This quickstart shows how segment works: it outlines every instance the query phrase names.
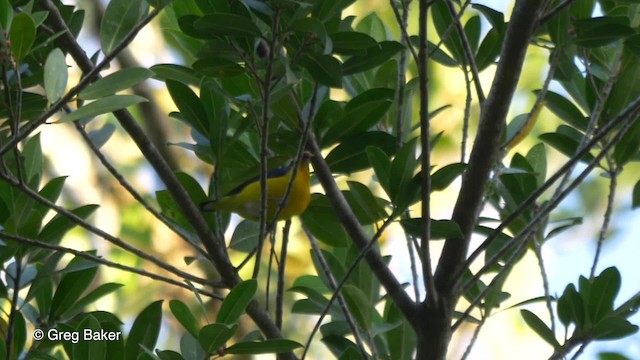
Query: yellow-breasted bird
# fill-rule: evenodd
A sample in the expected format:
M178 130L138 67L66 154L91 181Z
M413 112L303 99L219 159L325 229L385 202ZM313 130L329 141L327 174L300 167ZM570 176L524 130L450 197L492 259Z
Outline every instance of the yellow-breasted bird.
M258 221L260 216L261 202L261 191L260 180L259 176L246 182L218 200L206 201L200 204L201 211L211 211L215 210L233 212L249 220ZM277 220L285 220L302 213L308 206L310 199L309 155L305 153L298 167L294 181L286 203L278 215ZM267 173L267 221L273 221L276 211L281 205L293 172L294 160L286 166L272 170Z

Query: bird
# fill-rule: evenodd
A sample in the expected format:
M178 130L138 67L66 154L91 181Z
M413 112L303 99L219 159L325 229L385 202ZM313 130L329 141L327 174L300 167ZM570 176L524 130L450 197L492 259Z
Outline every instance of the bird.
M290 193L285 203L281 205L294 169L295 161L291 161L288 165L267 172L267 221L282 220L287 220L304 212L310 201L310 187L309 154L305 152L297 169L296 174ZM257 176L234 189L220 199L204 201L200 205L201 211L219 211L234 212L248 220L259 221L261 206L261 192L260 177ZM276 212L281 206L282 208L275 219Z

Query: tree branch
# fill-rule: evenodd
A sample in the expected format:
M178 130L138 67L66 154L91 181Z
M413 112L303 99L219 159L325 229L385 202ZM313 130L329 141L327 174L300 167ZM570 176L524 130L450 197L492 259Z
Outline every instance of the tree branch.
M435 275L436 285L440 291L452 294L456 292L454 288L455 280L452 275L459 271L464 262L472 232L482 207L490 173L498 154L507 113L519 78L527 48L537 22L539 10L542 4L542 0L521 0L516 3L507 31L495 77L489 95L482 108L478 130L470 157L468 167L463 175L461 189L451 218L459 225L463 235L463 239L447 239Z

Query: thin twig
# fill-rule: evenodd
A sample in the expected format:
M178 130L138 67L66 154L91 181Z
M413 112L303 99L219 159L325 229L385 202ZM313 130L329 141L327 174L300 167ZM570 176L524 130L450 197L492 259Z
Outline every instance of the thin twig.
M99 256L93 255L87 252L78 250L29 238L0 231L0 237L11 240L34 247L67 253L77 256L108 267L118 269L126 272L133 273L158 281L164 282L174 286L180 287L191 291L194 288L182 282L169 278L163 276L153 272L149 272L136 267L132 267L111 261ZM200 289L195 289L201 294L220 300L225 300L221 296L206 290Z
M617 187L618 174L620 173L620 169L614 162L609 153L605 158L609 168L608 175L609 173L609 193L607 199L607 204L605 212L603 215L603 222L600 229L593 261L590 273L590 279L594 278L601 252L603 244L606 238L613 211L616 191Z
M427 304L434 305L439 301L439 295L434 280L431 261L430 248L431 226L431 213L430 209L431 203L430 199L431 191L431 149L430 132L429 109L429 82L427 48L427 35L428 24L427 20L428 12L427 0L419 0L419 31L418 70L420 78L419 86L420 90L420 141L422 150L421 159L421 208L422 212L421 219L421 251L420 255L422 262L422 272L426 294L425 300Z

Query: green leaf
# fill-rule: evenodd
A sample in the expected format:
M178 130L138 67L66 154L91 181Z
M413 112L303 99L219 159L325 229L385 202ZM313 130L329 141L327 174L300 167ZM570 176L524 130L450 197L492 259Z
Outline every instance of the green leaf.
M208 124L206 111L197 95L187 86L179 82L171 80L167 80L166 84L170 94L174 102L180 111L181 119L184 120L200 133L205 136L209 135L207 123Z
M368 187L361 183L353 181L347 181L350 191L344 193L346 199L361 224L371 224L386 218L388 216L381 203L381 199L376 198Z
M310 203L304 213L299 216L304 225L317 239L326 244L335 247L345 247L350 240L347 234L336 215L327 197L323 194L312 194ZM335 224L335 226L327 226L327 224Z
M237 323L241 315L245 313L246 308L253 299L257 289L257 282L254 278L250 280L247 280L240 283L235 286L226 297L221 306L217 315L216 322L231 325Z
M476 61L479 72L483 70L489 66L494 64L500 53L504 39L505 33L500 31L493 27L487 33L481 42L476 55Z
M590 48L594 48L603 46L615 41L635 34L635 32L629 25L627 17L613 17L607 16L605 17L597 17L575 21L574 25L577 35L574 39L575 43L580 46Z
M79 324L77 329L80 333L83 341L79 341L72 344L72 359L88 359L92 360L107 359L107 355L106 344L107 340L103 339L95 339L92 337L89 341L85 337L87 331L91 331L91 335L96 332L99 334L103 330L95 316L89 315Z
M291 340L285 339L267 339L267 340L256 342L239 342L225 349L226 354L244 355L253 354L267 354L274 353L278 354L292 351L303 346L301 344Z
M106 123L104 126L98 129L90 131L87 134L89 138L95 147L99 149L106 143L115 132L116 128L114 124L110 123Z
M358 325L362 329L370 329L372 324L373 311L375 311L373 305L362 291L357 287L350 285L345 285L342 290L343 296L351 314Z
M151 349L155 347L160 330L162 317L162 307L163 299L150 304L138 315L133 324L126 341L125 350L125 360L136 360L144 351L141 346Z
M573 137L565 134L556 132L557 133L546 133L539 136L541 140L562 153L568 157L574 156L576 152L580 142ZM594 157L588 152L581 160L587 162L592 161Z
M391 162L388 155L384 151L377 147L373 146L369 146L365 148L367 156L372 167L380 184L387 194L390 195L390 189L389 182L390 176Z
M562 120L581 131L585 131L588 125L588 121L579 108L575 106L572 102L561 95L552 91L545 92L544 105L552 112ZM537 95L540 91L533 91Z
M99 30L101 47L104 54L108 54L112 52L128 34L148 12L149 6L147 2L143 1L115 0L111 0L108 4L101 22Z
M300 59L300 64L309 71L314 80L323 85L335 88L342 88L342 65L338 59L330 55L326 55L305 53Z
M456 179L464 172L467 167L467 164L461 163L453 163L440 168L431 175L431 191L439 191L444 190Z
M430 240L463 238L462 232L458 224L451 220L432 220L430 225L431 229ZM421 218L411 218L409 219L402 219L400 223L406 233L417 238L422 238L422 227Z
M389 348L391 359L400 360L409 360L413 359L413 353L417 345L415 332L396 306L390 302L387 302L385 309L384 318L386 322L391 324L400 323L400 326L394 327L385 334Z
M333 1L322 1L316 2L312 12L314 18L316 18L322 22L326 22L336 16L340 15L343 10L356 1L354 0L335 0Z
M199 343L207 354L212 354L217 352L220 348L224 346L227 341L232 338L239 326L236 324L231 325L218 323L213 324L207 325L200 330L198 337Z
M532 147L526 155L526 159L533 169L536 179L538 187L542 185L546 179L547 167L547 160L546 149L543 143L538 143Z
M134 95L111 95L113 96L104 97L83 106L71 113L64 115L56 123L63 123L86 118L91 118L103 114L114 112L142 102L147 102L148 100L140 96Z
M433 3L432 10L432 20L438 34L439 38L452 55L454 59L460 62L463 60L464 54L460 37L454 24L454 20L452 17L447 4L443 1L437 1Z
M414 182L414 174L418 165L416 157L416 150L417 138L415 138L404 144L395 157L391 164L389 181L390 197L395 206L402 211L407 207L414 198L418 188Z
M217 36L237 36L242 37L246 36L251 37L257 37L261 36L261 31L250 18L231 13L224 13L221 12L208 14L195 21L194 25L195 29L204 34L210 34L212 37Z
M614 301L620 289L621 281L621 277L619 271L614 267L609 267L601 272L598 276L594 278L590 294L587 303L587 308L590 318L594 324L612 312Z
M393 155L396 145L396 138L388 133L381 131L370 131L362 133L356 133L346 137L327 155L325 159L333 173L337 173L350 174L367 169L371 166L366 150L370 146L374 146L383 151L388 156Z
M584 323L584 303L582 298L573 284L568 284L562 295L558 300L557 307L557 311L559 319L565 327L572 323L576 324L577 331L581 331Z
M611 340L620 339L632 335L638 331L638 326L632 324L625 319L618 317L606 317L597 323L594 328L592 334L593 339L598 340Z
M640 179L635 185L633 190L632 199L632 209L635 209L639 207L640 205Z
M204 75L210 76L218 78L236 76L245 72L245 69L235 61L221 57L209 57L200 59L193 63L193 69Z
M11 52L16 62L20 63L29 53L33 45L36 35L36 29L35 22L27 12L21 12L14 17L9 30L9 34L8 39L11 43Z
M68 272L63 275L61 280L52 299L50 312L49 316L51 320L57 320L65 313L69 311L92 282L97 272L98 264L92 263L90 267L76 271ZM67 268L72 268L79 263L83 263L83 258L76 257L68 264Z
M189 333L195 337L197 337L199 332L198 324L197 320L189 308L184 303L179 300L171 300L169 304L171 312L180 323Z
M78 97L82 99L89 100L96 99L112 95L118 92L132 87L153 76L154 72L145 68L125 68L96 81L79 93Z
M91 291L86 295L78 300L75 304L62 314L62 317L65 318L71 317L79 313L87 306L93 303L99 299L117 290L123 286L122 284L114 283L106 283L100 285L96 288Z
M173 80L185 84L193 86L199 86L201 77L191 68L180 65L172 64L158 64L151 67L150 70L155 74L154 78L160 80Z
M229 246L231 249L245 253L249 253L255 250L258 245L259 229L259 223L254 221L244 220L237 225L231 238Z
M362 55L366 54L366 50L370 48L377 47L378 45L374 38L364 33L349 31L344 32L336 32L331 34L330 36L333 46L333 52L343 55Z
M24 176L29 183L34 182L40 183L40 179L42 175L43 157L42 149L41 145L40 134L38 133L26 141L22 153L24 160L23 166L25 172Z
M366 54L353 56L344 62L342 69L344 75L349 75L362 72L376 67L385 63L386 62L399 52L405 48L401 43L393 41L383 41L373 47L366 49Z
M529 327L533 330L544 340L548 343L553 346L554 349L560 348L561 345L558 342L550 328L536 315L530 311L522 309L521 314L523 318Z
M366 91L353 98L345 107L343 117L330 128L322 139L323 148L336 142L340 142L344 136L355 133L367 131L383 117L392 104L394 95L394 91L387 88L375 88Z
M640 121L635 121L629 130L625 133L620 141L615 145L614 152L614 158L617 164L620 166L624 165L631 160L637 155L640 148Z
M5 29L9 28L14 15L13 8L9 0L0 0L0 28ZM3 351L4 348L0 348L0 354L5 353L6 355L6 350Z
M50 103L57 101L62 95L66 88L68 77L68 72L67 65L65 61L65 56L60 49L57 48L52 50L47 57L44 68L44 85L47 98Z

